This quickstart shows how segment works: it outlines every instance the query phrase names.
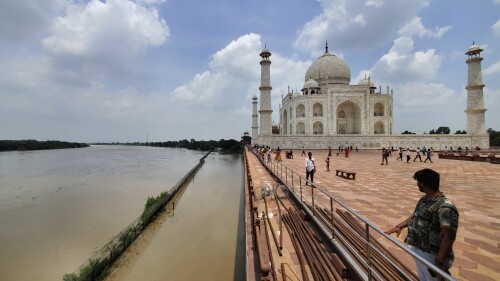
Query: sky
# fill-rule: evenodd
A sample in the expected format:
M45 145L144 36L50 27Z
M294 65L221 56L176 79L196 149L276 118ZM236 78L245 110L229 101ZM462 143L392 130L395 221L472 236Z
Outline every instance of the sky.
M259 52L266 46L271 52L271 73L273 121L279 122L279 102L288 89L301 90L308 67L322 54L328 40L329 51L342 58L351 68L351 84L356 84L366 75L385 91L387 84L394 92L394 134L408 130L420 134L442 126L450 127L452 132L466 129L466 100L467 68L465 51L474 43L482 47L482 64L486 113L486 128L500 129L500 0L250 0L92 0L3 0L0 4L0 139L27 139L87 142L136 142L190 139L203 140L240 139L244 131L251 132L252 96L259 95L260 77Z

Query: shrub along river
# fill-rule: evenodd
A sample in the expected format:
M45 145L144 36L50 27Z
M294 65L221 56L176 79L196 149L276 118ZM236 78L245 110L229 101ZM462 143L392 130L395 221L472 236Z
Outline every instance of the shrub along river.
M205 152L182 149L126 146L93 146L88 148L19 152L0 152L0 280L61 280L63 275L74 271L112 238L141 214L148 196L155 196L175 185L198 162ZM112 271L109 280L245 280L245 256L243 202L243 162L241 156L211 153L195 176L181 191L176 199L175 210L163 214L122 257Z

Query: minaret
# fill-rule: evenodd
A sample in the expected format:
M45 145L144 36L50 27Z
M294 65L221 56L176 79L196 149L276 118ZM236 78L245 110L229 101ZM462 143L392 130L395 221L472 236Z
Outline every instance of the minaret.
M258 134L258 121L257 102L257 97L254 95L252 99L253 108L252 113L252 134L251 136L254 141L255 142L256 142Z
M261 68L261 84L259 88L260 92L260 108L259 112L260 116L260 130L259 135L272 135L272 121L271 96L271 92L272 88L270 80L270 66L271 62L269 58L271 54L267 48L265 47L260 54L261 58L262 58L260 62Z
M470 47L465 54L469 56L466 62L468 65L468 79L466 88L467 90L467 108L465 111L467 115L467 133L474 135L482 135L486 134L485 125L485 113L483 93L483 89L485 86L482 81L481 62L483 59L480 54L483 50L473 42L473 46Z

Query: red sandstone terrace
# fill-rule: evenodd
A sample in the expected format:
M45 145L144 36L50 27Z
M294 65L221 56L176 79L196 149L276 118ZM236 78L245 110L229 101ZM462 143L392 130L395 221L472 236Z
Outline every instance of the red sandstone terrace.
M405 219L412 213L421 194L412 177L416 171L425 168L431 168L441 174L441 189L456 205L460 215L457 236L454 246L455 261L450 271L453 277L459 280L500 280L500 196L498 192L500 179L500 165L493 165L487 162L462 161L434 158L432 163L396 161L397 153L393 153L388 159L389 165L380 165L380 151L359 150L359 152L353 151L348 158L341 154L330 158L330 173L326 169L325 160L329 150L305 150L312 152L317 164L314 183L380 228L386 230ZM275 180L252 154L249 158L249 171L252 175L253 185L275 184ZM304 156L299 156L302 150L293 150L294 159L283 159L282 164L305 178ZM299 258L292 249L292 242L285 244L283 257L287 253L291 267L285 269L289 276L293 276L292 269L300 277ZM336 169L356 172L356 180L350 180L334 175ZM415 269L412 259L398 254L394 246L388 245L390 250L396 253L410 269ZM406 235L406 228L398 239L402 242ZM247 244L249 255L252 255L252 246ZM376 237L377 241L383 242L384 237ZM278 273L277 280L283 280L281 276ZM249 271L253 265L248 265ZM296 280L295 276L289 280Z

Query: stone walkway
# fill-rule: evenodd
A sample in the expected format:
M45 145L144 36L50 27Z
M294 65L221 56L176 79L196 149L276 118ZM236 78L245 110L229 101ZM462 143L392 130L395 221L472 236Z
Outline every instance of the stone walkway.
M316 161L317 169L315 176L315 183L346 204L351 208L383 229L386 230L410 216L421 195L412 176L416 171L425 168L432 168L441 174L441 189L456 205L460 213L459 228L454 248L456 259L451 271L452 275L459 280L500 280L500 165L476 162L438 159L437 154L433 159L433 163L413 162L414 152L410 163L396 160L398 153L394 151L389 158L389 165L381 165L381 151L367 151L351 152L347 159L342 153L337 156L337 151L333 149L330 164L330 172L326 171L325 161L328 150L311 150ZM285 159L283 152L283 164L305 177L305 157L301 156L301 150L294 150L294 159ZM357 172L355 181L335 176L335 168ZM398 239L403 242L406 233L406 228Z

